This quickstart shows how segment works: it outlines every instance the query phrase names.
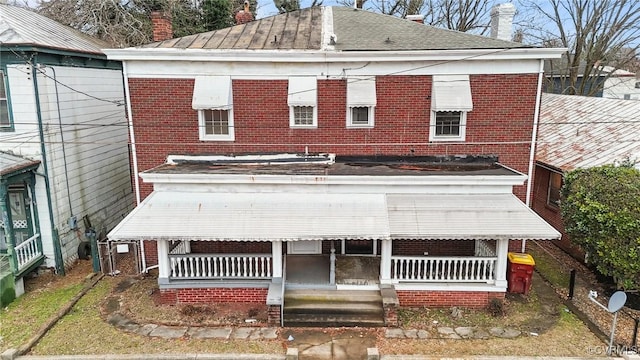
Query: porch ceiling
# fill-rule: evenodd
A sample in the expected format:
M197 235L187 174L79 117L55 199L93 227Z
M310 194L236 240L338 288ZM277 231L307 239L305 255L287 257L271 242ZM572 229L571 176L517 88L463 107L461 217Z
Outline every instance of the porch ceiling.
M112 240L192 240L215 241L271 241L377 239L553 239L559 238L560 234L512 194L350 194L300 193L222 193L155 191L149 196L116 227L107 236Z
M149 196L117 226L107 236L112 240L193 240L216 241L264 241L281 240L286 241L309 240L367 239L385 239L389 237L389 228L384 194L325 194L303 193L209 193L187 192L161 192L155 191Z

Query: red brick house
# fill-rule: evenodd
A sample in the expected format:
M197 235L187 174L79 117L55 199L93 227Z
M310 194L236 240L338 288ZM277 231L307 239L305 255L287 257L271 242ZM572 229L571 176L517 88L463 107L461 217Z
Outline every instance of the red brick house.
M640 155L640 146L637 141L637 135L640 131L640 103L636 101L591 97L548 94L542 94L541 112L538 139L538 148L536 154L534 190L532 206L535 211L562 234L562 238L555 244L578 259L585 260L583 251L577 246L571 243L570 239L565 233L560 208L560 191L564 173L576 169L619 163L626 160L637 161Z
M491 298L502 298L506 290L507 249L520 250L520 239L554 239L560 235L525 205L533 166L534 135L544 59L560 57L561 49L533 48L517 43L434 28L407 20L344 7L314 7L192 36L156 42L142 47L105 51L110 58L123 61L126 87L130 103L130 126L136 189L141 203L108 237L113 241L143 241L145 268L158 266L160 288L164 302L252 301L271 305L275 321L288 292L303 288L382 292L387 305L397 302L401 305L485 307Z

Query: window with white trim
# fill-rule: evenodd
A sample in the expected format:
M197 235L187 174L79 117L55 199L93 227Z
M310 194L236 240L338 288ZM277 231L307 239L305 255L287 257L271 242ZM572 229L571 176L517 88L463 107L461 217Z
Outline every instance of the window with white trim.
M472 99L469 79L468 75L433 75L429 139L431 141L464 141L466 137L467 117L467 113L473 109Z
M233 115L233 101L232 82L230 76L198 76L195 80L192 102L192 108L198 111L199 131L200 140L221 141L232 141L235 139Z
M376 84L374 75L366 77L351 77L347 78L347 128L370 128L374 126L374 121L375 107L377 103L376 92Z
M11 130L12 126L9 110L9 106L6 88L5 85L5 76L3 71L0 71L0 130Z
M290 77L288 85L288 103L290 110L290 127L295 128L317 128L317 81L316 77L306 76L308 77Z

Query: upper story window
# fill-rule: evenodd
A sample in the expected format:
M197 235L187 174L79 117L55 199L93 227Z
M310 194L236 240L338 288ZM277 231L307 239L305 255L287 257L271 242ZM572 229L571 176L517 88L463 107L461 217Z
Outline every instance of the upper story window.
M376 86L375 77L372 76L368 77L349 77L347 80L347 128L370 128L374 126L374 119L375 107L377 102L376 93Z
M562 174L553 171L550 173L547 200L547 204L554 207L559 207L560 203L560 196L561 198L560 192L562 184Z
M192 102L193 109L198 110L199 128L199 134L200 140L225 141L233 141L235 138L233 116L233 101L232 82L230 76L200 76L195 78L194 88Z
M3 71L0 71L0 130L12 129L12 125L9 112L9 107L7 93L6 89L5 76Z
M473 109L472 99L469 79L469 75L433 75L429 141L464 141L466 136L466 129L467 113Z
M290 77L288 87L288 103L290 110L290 127L309 128L317 128L317 81L316 77Z

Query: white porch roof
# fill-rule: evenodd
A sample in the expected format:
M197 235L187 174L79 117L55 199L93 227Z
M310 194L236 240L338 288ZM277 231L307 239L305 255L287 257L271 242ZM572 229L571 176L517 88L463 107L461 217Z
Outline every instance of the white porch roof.
M501 238L514 239L557 239L561 234L512 194L388 194L387 198L390 234L393 239L497 239Z
M188 192L155 192L150 195L119 224L108 235L110 240L196 240L219 241L264 241L281 240L286 241L348 239L388 239L389 229L384 194L359 194L355 196L348 194L300 193L210 193Z
M268 241L277 240L288 241L311 240L371 239L556 239L561 235L512 194L352 194L300 193L219 193L156 191L148 197L108 234L110 240L194 240L217 241Z

